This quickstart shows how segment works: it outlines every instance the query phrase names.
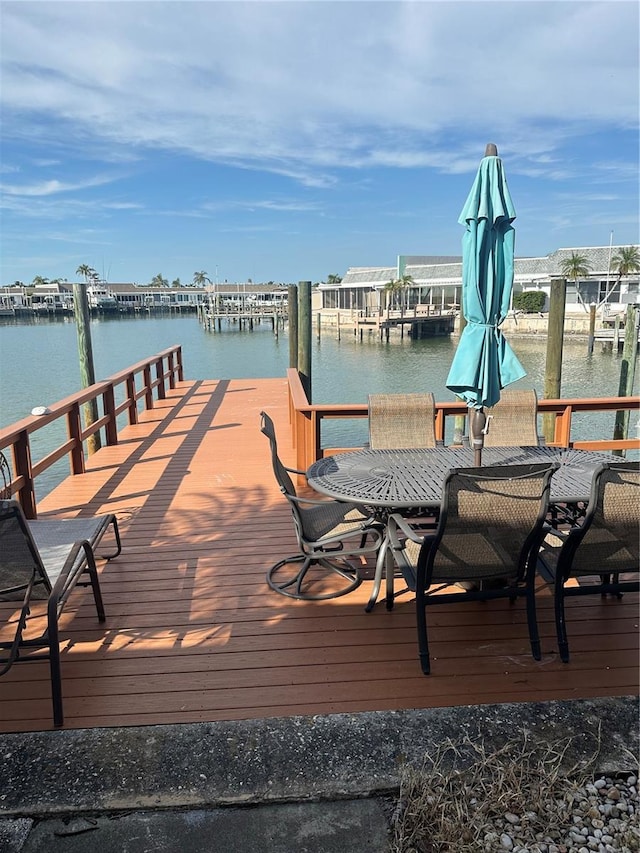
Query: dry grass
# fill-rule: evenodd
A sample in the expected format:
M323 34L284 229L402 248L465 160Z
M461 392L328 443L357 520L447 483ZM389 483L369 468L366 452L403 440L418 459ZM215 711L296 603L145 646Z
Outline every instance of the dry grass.
M483 743L475 743L467 739L460 743L448 742L442 745L435 756L426 758L421 768L407 768L401 781L400 797L392 819L392 853L476 853L480 851L500 849L500 823L507 813L519 816L520 836L535 844L537 834L561 836L572 823L572 810L578 790L593 777L597 755L566 769L566 754L572 739L541 747L528 742L524 735L489 753ZM497 833L492 843L487 841L487 833ZM504 832L510 829L506 821Z

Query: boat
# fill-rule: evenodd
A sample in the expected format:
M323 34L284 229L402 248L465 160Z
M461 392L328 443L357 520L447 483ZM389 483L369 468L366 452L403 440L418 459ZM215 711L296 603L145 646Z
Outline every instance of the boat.
M100 311L117 311L118 307L117 300L114 294L110 290L103 286L99 285L93 285L87 288L87 298L90 309Z

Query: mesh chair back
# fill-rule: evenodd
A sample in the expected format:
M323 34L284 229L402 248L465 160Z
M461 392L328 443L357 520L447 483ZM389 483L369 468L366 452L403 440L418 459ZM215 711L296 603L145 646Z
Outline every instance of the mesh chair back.
M480 580L492 578L509 578L521 580L527 567L527 560L533 546L539 543L543 535L543 525L548 507L551 476L558 464L546 464L503 466L452 470L446 482L440 521L435 543L429 550L428 582L454 582L460 580Z
M411 393L409 394L379 394L369 395L368 401L369 411L369 446L373 449L390 449L436 447L435 426L435 406L433 393Z
M487 431L484 437L484 446L535 446L539 444L539 438L537 428L537 395L535 389L518 391L508 390L502 392L500 401L494 406L485 409L487 417Z
M296 491L292 480L286 468L279 458L274 423L268 414L261 412L261 431L268 439L270 443L271 453L272 465L276 479L282 491L286 495L291 495L296 496Z
M573 576L638 571L640 564L640 462L621 462L617 463L605 463L595 471L589 504L582 529L575 532L575 548L570 565L564 564L565 577Z
M0 451L0 500L8 500L12 497L11 486L11 473L8 462L4 454Z
M32 537L21 508L17 501L0 500L0 600L21 600L30 583L34 584L32 596L46 598L51 590L51 585L36 545Z

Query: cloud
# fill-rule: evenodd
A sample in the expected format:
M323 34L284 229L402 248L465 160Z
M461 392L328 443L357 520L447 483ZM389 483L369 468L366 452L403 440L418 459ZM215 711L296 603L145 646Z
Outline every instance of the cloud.
M334 186L336 170L376 166L427 167L450 172L473 171L485 141L508 140L514 165L560 179L552 152L588 127L633 128L638 116L638 9L634 2L561 2L223 2L33 3L28 1L3 5L3 112L5 137L27 140L49 133L53 142L76 148L86 156L119 158L150 149L185 153L207 161L282 174L307 187Z
M27 185L7 184L1 184L0 189L3 193L10 196L33 197L51 196L60 193L71 192L104 185L111 182L114 178L104 177L96 177L75 183L65 183L55 179L35 183Z

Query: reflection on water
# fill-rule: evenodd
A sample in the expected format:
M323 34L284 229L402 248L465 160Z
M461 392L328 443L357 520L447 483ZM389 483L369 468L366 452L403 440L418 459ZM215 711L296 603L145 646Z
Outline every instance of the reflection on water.
M176 344L182 344L186 379L227 378L257 378L283 376L289 361L287 332L274 336L270 323L257 324L251 332L230 324L220 333L204 332L195 315L151 317L107 317L92 320L91 329L96 379L100 380L140 360ZM326 329L318 340L314 330L312 357L312 401L323 403L366 402L368 393L432 390L436 400L452 400L454 395L444 386L457 341L457 337L420 340L393 338L387 342L373 335L361 341L343 330L339 341L335 329ZM23 321L1 319L0 330L0 426L6 426L29 414L35 406L47 405L77 391L81 385L75 325L72 319ZM596 350L592 356L587 356L587 341L583 339L576 341L567 340L564 346L561 397L617 396L621 361L620 354ZM516 385L535 388L542 397L546 354L546 338L510 338L510 343L528 374ZM328 446L361 445L366 439L366 422L337 421L326 423L322 442ZM580 439L613 434L614 413L576 416L574 436ZM51 445L64 439L64 435L50 436L35 434L33 458L40 459ZM42 494L69 472L66 461L57 464L55 473L38 483Z

